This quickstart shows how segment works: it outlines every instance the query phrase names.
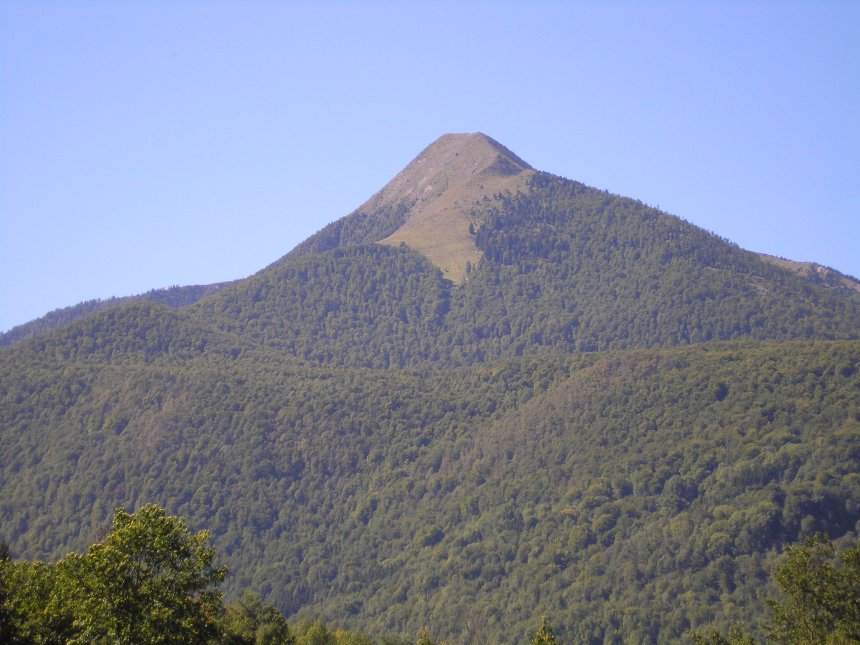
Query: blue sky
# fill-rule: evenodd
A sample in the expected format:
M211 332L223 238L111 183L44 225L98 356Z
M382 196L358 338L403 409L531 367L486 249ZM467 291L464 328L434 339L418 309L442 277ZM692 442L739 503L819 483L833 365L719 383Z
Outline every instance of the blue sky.
M245 277L275 260L316 230L356 208L442 133L482 131L503 143L533 166L654 205L755 251L822 263L860 278L860 2L182 2L0 2L0 331L81 300L133 294L176 284L201 284Z

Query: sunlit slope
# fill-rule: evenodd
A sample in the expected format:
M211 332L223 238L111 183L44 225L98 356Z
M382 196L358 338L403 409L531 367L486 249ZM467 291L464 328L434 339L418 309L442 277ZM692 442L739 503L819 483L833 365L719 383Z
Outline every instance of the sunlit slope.
M838 538L854 530L858 519L860 444L860 346L857 341L710 344L673 349L519 359L461 369L420 371L310 368L279 362L276 356L200 356L181 364L96 364L81 357L59 364L0 363L0 423L3 429L0 510L4 538L20 556L50 558L87 544L117 505L133 508L152 500L189 519L193 528L211 528L218 553L231 567L228 591L254 588L288 614L318 615L335 624L374 631L413 633L425 623L447 639L462 637L466 616L480 617L488 642L523 642L540 613L548 613L572 643L622 633L644 641L678 639L686 628L701 621L731 622L755 608L767 565L781 545L820 529Z

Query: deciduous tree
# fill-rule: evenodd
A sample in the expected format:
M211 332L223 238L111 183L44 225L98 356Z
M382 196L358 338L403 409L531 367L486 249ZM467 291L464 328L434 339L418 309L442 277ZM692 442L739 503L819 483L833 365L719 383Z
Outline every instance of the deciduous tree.
M209 535L207 530L192 534L181 518L169 516L158 505L148 504L133 514L119 509L114 516L111 531L102 543L92 545L85 555L72 554L58 564L66 584L70 586L66 595L74 600L74 623L77 633L72 642L153 643L199 643L214 637L217 632L215 618L220 610L221 595L216 586L225 578L226 569L213 566L214 550L207 546Z

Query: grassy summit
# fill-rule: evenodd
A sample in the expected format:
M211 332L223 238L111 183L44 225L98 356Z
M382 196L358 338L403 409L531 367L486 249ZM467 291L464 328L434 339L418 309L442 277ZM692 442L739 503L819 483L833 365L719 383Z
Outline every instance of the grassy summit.
M476 264L482 255L470 233L470 225L477 225L473 211L480 204L498 194L525 192L528 180L534 173L530 166L500 144L482 133L445 135L429 146L387 185L370 199L360 210L373 211L390 204L405 202L409 208L405 224L380 242L391 246L403 243L422 254L443 271L445 277L456 283L461 283L465 276L467 263Z

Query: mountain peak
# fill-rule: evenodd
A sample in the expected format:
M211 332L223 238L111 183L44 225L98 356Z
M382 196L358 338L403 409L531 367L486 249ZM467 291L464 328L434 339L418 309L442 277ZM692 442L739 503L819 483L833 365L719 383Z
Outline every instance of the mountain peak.
M458 133L444 135L428 146L391 181L359 209L369 214L381 208L406 204L408 212L404 226L380 242L389 245L405 244L421 253L440 268L447 278L459 283L465 276L467 263L476 263L481 257L469 232L472 209L482 200L499 193L524 191L529 177L534 173L532 167L501 144L483 133Z
M455 171L474 174L486 173L508 175L517 174L532 167L496 140L480 132L474 133L450 133L442 136L427 147L415 160L420 163L447 167Z

